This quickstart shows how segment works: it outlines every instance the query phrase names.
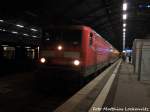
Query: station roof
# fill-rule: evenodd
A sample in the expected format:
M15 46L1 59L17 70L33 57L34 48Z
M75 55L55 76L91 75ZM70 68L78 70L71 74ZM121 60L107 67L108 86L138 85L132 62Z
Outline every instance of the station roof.
M16 2L14 1L10 1L6 0L0 4L0 20L3 19L9 21L9 23L18 24L22 24L27 28L24 30L20 30L18 31L22 33L20 34L28 33L33 40L33 35L39 36L40 37L41 32L35 33L28 30L32 27L36 28L40 31L42 30L40 29L45 29L51 25L62 25L67 24L76 25L86 25L91 27L92 28L101 35L109 42L115 47L119 49L120 50L122 50L123 32L123 22L124 22L122 18L123 13L122 6L124 1L128 4L128 8L126 12L127 14L127 20L125 20L126 24L127 24L126 29L126 47L132 48L132 43L135 38L144 38L149 35L150 29L149 27L150 23L150 1L148 0L125 0L127 1L119 0L49 0L23 1L21 0ZM6 25L11 31L13 28L11 25L7 24L3 26L6 27Z

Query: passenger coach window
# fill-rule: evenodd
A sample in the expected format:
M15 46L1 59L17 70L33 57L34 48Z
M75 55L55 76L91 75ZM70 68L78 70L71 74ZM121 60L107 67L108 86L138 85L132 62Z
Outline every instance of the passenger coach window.
M93 33L90 33L89 42L90 47L93 43Z

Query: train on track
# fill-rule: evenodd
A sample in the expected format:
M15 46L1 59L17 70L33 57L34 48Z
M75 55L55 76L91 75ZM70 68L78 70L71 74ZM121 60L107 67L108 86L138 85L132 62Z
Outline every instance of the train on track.
M40 51L40 60L38 65L37 76L38 76L40 80L45 79L53 79L50 77L61 78L67 80L72 80L76 79L78 80L92 75L104 67L114 62L118 59L119 55L119 52L108 42L91 28L87 26L61 26L57 27L51 27L47 30L45 34L41 40Z

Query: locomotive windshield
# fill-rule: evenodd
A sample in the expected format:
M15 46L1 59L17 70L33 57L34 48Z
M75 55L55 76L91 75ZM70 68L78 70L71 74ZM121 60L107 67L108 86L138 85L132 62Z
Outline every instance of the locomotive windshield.
M43 38L43 41L42 41L45 47L48 43L48 45L52 45L56 43L60 43L58 42L71 45L73 45L80 46L81 42L81 35L82 35L80 30L60 30L56 29L58 30L52 30L48 32L46 32Z

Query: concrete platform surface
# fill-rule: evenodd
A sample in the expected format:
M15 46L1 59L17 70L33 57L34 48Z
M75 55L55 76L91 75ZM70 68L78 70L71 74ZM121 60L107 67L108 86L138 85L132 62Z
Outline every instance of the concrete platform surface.
M137 75L134 74L133 69L133 65L130 64L123 61L118 72L119 77L118 82L117 88L113 104L113 107L117 108L121 108L125 109L122 111L126 111L133 112L131 111L138 112L148 111L150 112L150 81L138 81L137 79ZM143 108L149 108L147 109L143 110L145 109ZM131 109L132 110L127 110L127 109ZM138 110L135 110L136 109Z

